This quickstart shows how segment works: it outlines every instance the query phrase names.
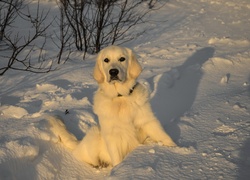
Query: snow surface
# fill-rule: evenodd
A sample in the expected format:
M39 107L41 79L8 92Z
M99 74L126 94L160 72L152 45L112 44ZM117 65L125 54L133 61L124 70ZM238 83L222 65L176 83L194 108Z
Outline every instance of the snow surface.
M83 62L81 52L74 52L70 60L55 71L45 74L34 74L25 72L9 71L0 79L0 179L125 179L236 179L241 180L250 179L250 62L250 1L244 0L168 0L163 8L151 13L149 23L136 28L140 31L143 27L147 31L136 39L124 45L134 50L144 69L139 80L151 89L152 108L166 130L180 147L176 148L163 147L155 144L140 146L128 155L123 162L113 168L96 169L75 159L57 140L48 129L44 115L49 114L62 115L69 130L81 139L90 126L97 123L97 119L92 109L92 98L97 85L92 76L95 56L88 55L87 59ZM49 13L58 14L56 3L51 0L43 0L41 6L51 9ZM50 46L45 52L51 57L55 56L57 52L54 44L50 42ZM22 32L28 31L27 26L23 26Z

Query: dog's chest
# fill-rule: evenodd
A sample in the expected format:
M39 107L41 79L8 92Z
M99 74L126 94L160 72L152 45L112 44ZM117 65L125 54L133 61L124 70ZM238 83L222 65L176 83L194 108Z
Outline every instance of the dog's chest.
M108 118L113 119L113 118L121 120L130 120L134 118L135 117L138 110L138 108L136 104L132 98L125 97L121 96L122 97L111 98L113 99L107 98L103 98L97 101L94 106L95 112L99 117L100 118L105 117L105 119Z

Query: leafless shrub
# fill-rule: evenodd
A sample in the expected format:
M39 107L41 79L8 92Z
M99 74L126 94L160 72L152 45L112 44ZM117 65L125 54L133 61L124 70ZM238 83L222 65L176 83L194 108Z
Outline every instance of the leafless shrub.
M121 44L133 39L142 32L137 32L137 33L129 31L131 29L135 26L139 24L144 22L143 19L148 13L148 10L139 10L143 8L137 8L141 5L141 1L125 0L95 0L91 1L85 0L59 0L59 5L61 10L64 15L65 20L64 26L70 27L69 31L66 32L70 34L69 36L74 38L74 42L76 49L82 51L87 52L92 54L97 53L104 47L115 43L117 44Z
M1 0L0 3L0 41L4 40L3 39L3 37L7 27L11 25L18 15L18 11L23 8L23 0Z
M72 39L71 35L73 34L69 33L70 29L70 27L71 26L67 25L67 21L64 20L66 20L65 15L62 4L58 3L58 6L60 10L60 15L57 19L56 17L56 24L59 28L59 36L57 31L55 34L57 38L56 40L53 40L53 37L52 39L55 45L58 47L59 51L58 55L57 56L57 63L59 64L61 63L63 54L66 53L66 59L64 55L64 62L66 62L69 58L70 55L72 51L71 50ZM57 41L58 39L59 41L59 42Z
M45 25L44 21L47 18L48 12L40 11L39 2L38 0L37 10L35 15L31 14L29 7L25 5L23 0L11 0L9 1L1 1L1 7L5 9L2 9L1 10L1 16L4 17L1 22L2 34L2 40L9 46L7 51L0 51L0 54L2 62L0 64L0 75L3 75L8 69L27 71L38 73L50 72L52 65L51 63L49 66L44 64L46 57L44 53L44 48L46 41L46 31L51 24ZM13 28L10 28L11 24L17 17L23 20L31 26L31 29L28 34L21 34L18 30L14 32ZM32 59L32 53L38 54L38 62L34 62ZM43 38L43 42L41 45L37 45L35 42L39 39ZM20 11L25 8L27 8L26 13ZM5 8L7 7L7 11Z

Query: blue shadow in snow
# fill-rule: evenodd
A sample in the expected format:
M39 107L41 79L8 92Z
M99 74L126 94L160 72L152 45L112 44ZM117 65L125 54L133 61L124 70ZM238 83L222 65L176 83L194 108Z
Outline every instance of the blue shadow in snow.
M180 130L177 124L180 120L180 117L186 112L190 110L195 100L197 92L198 87L201 79L203 75L201 68L204 63L208 60L213 57L214 53L214 48L207 47L202 49L198 50L191 56L181 65L175 68L170 71L165 73L157 80L154 78L148 81L153 81L155 87L153 96L151 100L152 109L156 116L161 122L165 129L172 138L176 141L180 138ZM188 145L193 145L192 143Z
M244 143L243 147L242 147L239 155L240 155L238 162L237 160L238 168L238 175L237 180L248 180L250 176L250 170L249 172L250 168L250 139L249 139Z

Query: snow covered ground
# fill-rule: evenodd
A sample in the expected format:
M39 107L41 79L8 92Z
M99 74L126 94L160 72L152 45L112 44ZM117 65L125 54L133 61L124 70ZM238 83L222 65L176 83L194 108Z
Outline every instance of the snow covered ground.
M55 71L45 74L35 74L24 72L10 71L0 78L0 179L120 179L233 179L242 180L250 178L250 17L250 1L246 0L169 0L164 7L152 13L150 22L138 28L143 28L147 29L146 33L134 40L124 45L135 51L144 70L139 79L151 89L152 108L166 130L180 147L190 147L186 149L170 148L156 145L140 146L126 157L122 163L112 169L97 169L78 161L65 149L60 145L48 130L44 115L49 114L61 115L70 131L80 139L91 125L96 124L97 120L92 110L92 97L97 85L92 76L95 56L89 56L82 62L82 52L75 52L72 59ZM51 13L57 11L54 1L43 0L42 4L51 8ZM52 56L56 53L51 42L51 49L46 52Z

